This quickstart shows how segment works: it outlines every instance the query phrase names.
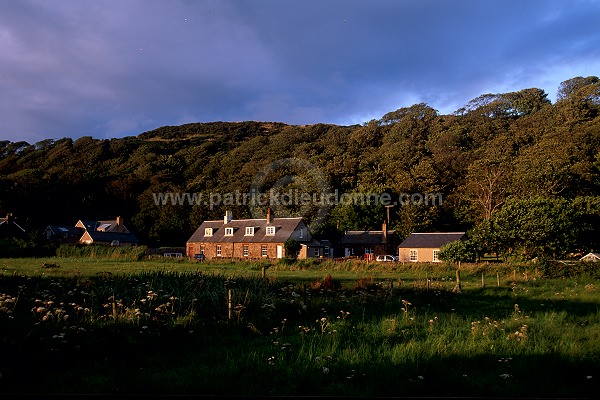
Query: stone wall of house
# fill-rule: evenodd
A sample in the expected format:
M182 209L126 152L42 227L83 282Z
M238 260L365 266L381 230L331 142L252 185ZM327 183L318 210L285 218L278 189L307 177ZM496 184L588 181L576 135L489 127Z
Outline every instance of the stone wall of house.
M263 258L268 259L277 259L277 247L281 245L281 254L283 258L285 255L285 250L284 243L229 243L187 243L187 253L188 257L193 258L195 254L203 253L207 259L224 258L255 259L259 259ZM221 246L220 256L217 255L217 250L218 246ZM266 246L266 256L263 255L263 246ZM247 254L245 254L244 246L247 246ZM204 251L202 251L202 246L204 246Z
M398 255L400 262L411 262L410 258L410 254L411 250L417 250L417 262L434 262L433 257L433 252L440 249L426 248L399 248Z

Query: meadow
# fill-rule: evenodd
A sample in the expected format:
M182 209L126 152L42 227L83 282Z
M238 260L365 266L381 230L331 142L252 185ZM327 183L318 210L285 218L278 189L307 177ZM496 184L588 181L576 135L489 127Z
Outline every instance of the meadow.
M156 260L128 261L105 259L63 258L34 259L0 259L0 393L35 394L170 394L278 396L420 396L553 397L595 397L600 385L600 289L596 269L574 267L578 273L542 270L534 265L471 264L462 266L462 293L453 293L455 270L450 265L307 262L288 263L242 262L196 263L185 260Z

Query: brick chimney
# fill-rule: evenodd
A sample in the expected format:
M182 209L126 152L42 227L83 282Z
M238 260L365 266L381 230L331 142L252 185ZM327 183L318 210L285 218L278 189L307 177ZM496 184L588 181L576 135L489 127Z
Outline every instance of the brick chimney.
M232 211L228 210L227 209L224 218L224 224L227 224L231 222L233 218Z
M116 219L116 224L117 226L121 226L124 225L123 218L121 216L117 216Z
M382 226L383 238L383 244L387 244L387 221L384 219Z
M270 206L267 210L267 217L266 215L267 224L271 224L272 222L272 210Z

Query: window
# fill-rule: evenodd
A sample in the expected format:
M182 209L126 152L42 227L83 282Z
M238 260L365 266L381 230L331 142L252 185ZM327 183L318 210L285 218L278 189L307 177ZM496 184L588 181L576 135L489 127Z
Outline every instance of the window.
M203 254L204 256L205 252L205 245L200 245L200 254Z
M204 236L213 236L213 228L205 228L205 231Z
M365 254L373 254L373 248L371 247L365 247Z
M303 239L304 235L304 230L302 227L299 231L299 238L302 239Z
M273 226L270 226L266 227L266 235L275 235L275 227Z
M245 235L248 236L253 236L254 234L254 232L255 228L253 227L246 227L245 230Z
M233 236L234 230L235 229L231 227L227 227L226 229L225 227L225 236Z
M249 255L249 246L247 245L243 245L243 255L244 257L248 257Z
M437 262L441 261L439 259L439 254L440 250L433 250L432 260L433 262Z
M412 262L417 262L418 260L418 251L414 249L411 249L410 252L410 256L409 260Z
M267 249L267 245L261 245L261 253L262 257L267 257L268 255Z
M324 256L329 256L330 254L329 255L330 251L330 248L327 246L325 246L324 249Z
M314 251L314 257L319 257L320 255L319 248L315 248Z
M221 257L222 255L222 247L221 245L217 245L216 248L216 255L217 257Z

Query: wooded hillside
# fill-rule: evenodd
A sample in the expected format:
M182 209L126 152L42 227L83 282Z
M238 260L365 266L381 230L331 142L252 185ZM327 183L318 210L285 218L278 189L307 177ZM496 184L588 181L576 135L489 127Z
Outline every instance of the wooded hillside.
M442 193L443 205L407 205L391 208L391 226L405 236L412 231L458 230L476 228L473 234L484 245L509 253L520 247L519 236L536 236L544 249L525 249L529 254L556 255L570 251L597 250L600 215L600 80L596 77L576 77L559 85L557 102L552 105L544 91L534 88L506 94L486 94L474 99L451 115L442 115L423 103L399 109L362 125L350 126L323 125L295 126L271 122L201 123L164 127L132 137L104 140L88 137L42 141L37 144L0 142L0 214L13 213L25 225L40 232L49 224L74 224L79 219L105 219L123 215L126 224L146 245L182 245L203 219L221 219L226 208L232 208L236 219L251 216L248 206L218 207L211 210L208 205L155 205L153 192L219 192L248 191L257 173L274 161L287 158L305 160L324 174L331 189L344 193L390 193L393 199L403 193ZM352 229L380 229L387 210L382 206L338 206L331 209L322 231L331 233ZM505 236L492 235L505 228ZM542 226L546 233L535 233ZM305 182L290 183L301 187Z

